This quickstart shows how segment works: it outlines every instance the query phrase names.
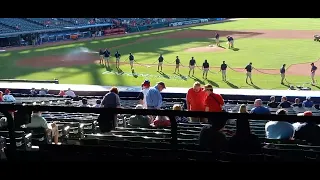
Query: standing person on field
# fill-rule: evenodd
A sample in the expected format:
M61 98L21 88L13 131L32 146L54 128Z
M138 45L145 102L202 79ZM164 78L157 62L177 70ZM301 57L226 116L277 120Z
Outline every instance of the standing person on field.
M227 65L224 60L221 65L220 70L222 74L222 80L225 81L226 81L226 73Z
M316 69L317 71L317 67L313 64L315 63L311 63L311 73L312 85L315 84L315 78L314 80Z
M206 94L203 87L202 89L200 82L195 82L193 85L193 87L189 89L186 95L186 99L187 109L189 111L205 111L204 102L206 95ZM196 117L192 117L190 118L192 122L204 122L206 121L205 118Z
M176 56L176 60L175 61L176 65L174 73L176 73L177 70L178 74L179 74L180 60L178 56Z
M286 69L285 68L286 64L283 64L282 68L280 70L281 80L281 84L284 84L284 82L283 82L285 78L285 73Z
M162 67L164 59L161 53L158 59L158 72L163 72L162 71ZM159 70L160 68L160 71Z
M246 82L248 85L248 77L250 80L251 84L253 84L251 75L253 67L252 68L252 63L251 62L245 67L246 71Z
M129 60L131 68L132 71L133 69L133 67L134 57L132 53L130 53L129 56Z
M119 51L116 51L115 55L116 59L116 67L117 69L121 68L119 67L120 65L120 61L121 53L120 55Z
M99 52L100 61L100 65L103 64L104 58L104 53L103 49L100 49Z
M222 112L223 110L224 100L220 94L213 93L213 86L209 84L208 84L206 85L205 86L205 91L207 94L206 98L204 102L205 110L207 112Z
M196 60L194 58L193 56L189 62L189 77L192 70L193 74L191 75L194 76L194 69L196 65Z
M105 59L104 57L105 62L105 66L109 68L110 67L109 62L110 54L111 54L108 50L107 48L104 53Z
M205 60L202 66L203 72L203 79L207 79L207 75L209 70L209 62L208 64L207 60Z
M218 32L215 34L216 46L218 46L219 48L220 44L219 37L220 37L219 33Z

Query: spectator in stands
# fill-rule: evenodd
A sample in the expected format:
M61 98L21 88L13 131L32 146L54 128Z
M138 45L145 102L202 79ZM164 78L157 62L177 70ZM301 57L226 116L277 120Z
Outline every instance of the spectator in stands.
M30 90L30 94L33 96L38 94L38 93L35 88L33 88Z
M242 104L239 108L239 113L248 113L247 108L245 104Z
M236 134L231 137L228 142L228 151L233 152L231 153L250 154L256 154L261 153L261 143L257 135L251 133L250 126L248 119L238 119L236 122Z
M256 99L254 103L254 106L256 107L252 108L250 113L259 114L270 114L270 110L266 107L263 106L262 101L261 99Z
M96 105L94 107L96 108L100 108L101 106L101 100L99 99L96 100Z
M5 95L3 97L3 101L8 102L14 102L17 100L13 97L14 96L10 94L10 90L8 89L5 90Z
M316 124L316 121L312 120L307 120L307 122L305 123L294 123L293 126L295 129L295 133L294 137L295 139L304 140L313 145L320 145L320 128L318 124ZM303 113L299 113L298 116L313 116L313 113L310 111L306 111Z
M150 127L151 121L151 120L148 116L140 115L132 115L129 120L129 124L134 127L141 127L145 128ZM139 105L136 105L135 109L143 109L143 106L141 104L137 104Z
M1 102L5 101L3 99L3 93L4 92L0 91L0 102Z
M156 117L153 123L154 123L154 127L157 128L163 128L167 127L171 125L171 123L168 117L164 116L156 116Z
M159 81L155 87L151 87L148 92L146 96L147 108L150 109L160 109L162 105L162 98L161 91L166 88L165 83Z
M209 125L207 125L203 126L200 132L199 139L199 144L202 149L209 150L216 152L220 152L222 150L226 149L227 145L227 141L226 136L223 132L222 130L223 130L226 123L227 119L222 118L218 118L214 120L209 120Z
M278 107L279 108L290 108L291 107L291 103L287 101L287 97L286 96L282 96L281 101L281 102Z
M302 107L302 103L301 105L300 100L299 98L295 98L295 103L290 106L295 107Z
M68 106L72 106L72 102L70 100L66 100L68 101L65 101L65 105Z
M309 96L305 98L307 99L303 101L302 106L308 108L314 107L313 106L313 102L311 101L311 97Z
M29 128L41 128L41 127L45 129L48 134L48 135L52 135L49 137L52 137L55 144L58 144L58 140L59 134L57 125L54 123L47 123L46 119L42 117L40 112L38 111L33 111L32 115L31 116L31 123L27 124L26 127Z
M273 108L277 108L279 104L280 103L275 102L275 96L271 96L270 99L270 101L267 105L268 107Z
M206 85L205 86L205 91L207 94L207 95L204 102L205 110L207 112L222 112L223 110L224 100L220 94L213 93L213 89L212 85L208 84Z
M112 87L109 91L104 97L101 103L101 107L108 108L121 108L119 93L118 89L116 87ZM109 114L101 114L98 118L98 122L102 133L106 133L110 132L113 128L117 126L117 114L113 114L107 113Z
M293 138L294 134L294 128L292 124L284 121L268 121L265 126L266 138L269 139L284 139L288 140ZM287 111L284 109L280 109L275 113L278 115L287 115Z
M47 94L47 90L43 88L41 88L39 92L39 95L46 95Z
M188 121L189 123L188 118L181 116L183 117L179 116L176 116L175 118L177 123L188 123ZM173 106L173 110L180 111L182 111L182 106L179 104L174 104Z
M85 98L83 98L82 101L82 105L79 106L81 107L90 107L88 103L88 100Z
M67 94L63 91L65 90L60 90L59 94L57 95L61 96L65 96Z
M193 87L189 89L186 96L186 100L187 110L190 111L205 111L204 102L206 95L206 93L199 82L195 82L193 85ZM204 122L206 121L205 118L193 117L190 118L192 122Z
M139 95L138 97L140 101L140 105L141 103L146 110L147 108L146 96L150 88L150 82L149 80L145 80L142 84L141 87L142 85L142 90Z
M76 93L75 95L74 91L72 91L69 87L68 89L65 93L66 96L68 97L72 97L72 98L76 97Z

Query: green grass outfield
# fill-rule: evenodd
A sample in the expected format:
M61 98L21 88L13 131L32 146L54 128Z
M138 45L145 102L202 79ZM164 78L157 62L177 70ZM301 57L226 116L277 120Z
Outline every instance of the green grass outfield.
M149 33L92 41L75 43L71 44L52 47L40 47L36 49L18 51L0 52L0 78L8 78L46 80L56 78L63 84L89 84L126 86L130 85L135 86L140 85L144 79L148 79L152 82L163 80L168 86L175 87L190 87L196 79L186 78L188 74L188 68L181 68L179 73L186 77L181 77L173 74L174 66L164 67L164 76L156 73L156 66L146 67L135 64L135 72L139 73L138 77L132 77L129 65L122 65L121 68L124 73L123 75L117 75L115 69L109 72L104 68L96 64L69 67L47 68L22 67L16 65L16 62L25 58L29 58L41 56L64 55L79 47L86 47L95 51L100 48L117 46L127 44L126 46L122 46L118 49L122 55L122 60L127 59L129 52L133 53L137 62L144 64L151 64L156 61L160 53L164 54L165 61L172 63L177 55L180 57L183 65L187 65L191 57L194 56L198 64L202 64L204 59L208 59L211 66L219 66L222 60L226 60L228 65L234 68L244 68L248 62L253 62L254 67L261 68L279 69L283 63L290 64L309 62L320 58L320 45L314 46L315 42L310 39L276 39L248 38L236 40L236 46L241 50L237 51L228 50L219 52L184 52L186 48L206 46L212 43L212 39L198 38L170 39L171 38L154 39L138 43L130 44L142 38L151 37L184 30L185 29L177 29L165 31ZM320 30L320 19L311 18L309 19L248 19L224 23L185 28L186 29L221 30L261 30L265 29L312 30ZM207 82L202 80L202 72L196 68L196 78L203 83L210 83L216 87L223 88L250 88L273 89L288 89L279 83L280 79L279 75L273 75L253 74L253 79L256 86L250 86L245 83L245 74L229 70L228 75L229 83L222 82L220 74L209 74ZM299 76L287 75L288 81L300 85L310 82L310 76ZM110 53L115 54L115 48ZM113 56L111 61L116 61ZM313 89L319 89L314 86ZM222 46L226 46L224 42Z

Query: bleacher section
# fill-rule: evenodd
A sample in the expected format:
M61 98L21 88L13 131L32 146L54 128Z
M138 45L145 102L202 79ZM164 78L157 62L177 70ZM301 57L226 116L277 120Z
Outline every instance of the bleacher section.
M18 29L22 31L29 31L45 29L46 28L45 26L34 23L32 23L20 18L0 18L0 23L11 27L14 29ZM18 27L18 28L15 27L19 26Z

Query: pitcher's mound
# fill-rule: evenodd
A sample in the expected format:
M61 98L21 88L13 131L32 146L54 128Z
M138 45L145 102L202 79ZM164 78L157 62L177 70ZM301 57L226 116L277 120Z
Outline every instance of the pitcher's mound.
M219 47L218 47L215 45L208 45L210 46L197 47L193 48L189 48L184 51L188 52L218 52L223 51L226 49Z

